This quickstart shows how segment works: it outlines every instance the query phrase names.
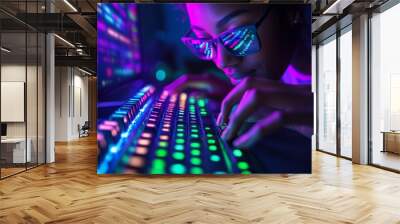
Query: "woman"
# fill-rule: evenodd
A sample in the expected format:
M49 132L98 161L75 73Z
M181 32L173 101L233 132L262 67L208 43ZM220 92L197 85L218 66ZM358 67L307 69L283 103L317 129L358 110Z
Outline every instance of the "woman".
M186 9L190 22L190 31L182 40L188 48L201 59L210 60L228 77L233 85L222 101L217 123L222 126L227 125L221 136L235 146L241 148L249 148L253 147L266 136L287 129L297 133L291 137L307 138L310 142L313 120L313 101L310 72L311 64L311 46L309 25L311 17L309 8L305 6L293 6L238 4L217 4L187 3ZM165 88L171 92L179 92L188 87L194 87L203 88L218 85L217 91L223 89L221 82L209 75L205 76L184 75ZM257 121L244 131L244 127L249 124L249 120L255 117Z

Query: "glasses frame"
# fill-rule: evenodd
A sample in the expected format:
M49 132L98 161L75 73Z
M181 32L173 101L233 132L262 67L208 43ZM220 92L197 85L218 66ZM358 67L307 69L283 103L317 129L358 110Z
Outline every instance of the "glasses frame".
M198 57L203 60L212 60L215 58L214 57L207 59L208 58L203 58L195 52L193 52L192 47L187 44L188 41L193 40L197 40L204 41L212 45L212 46L215 51L217 43L221 43L224 47L231 55L236 56L246 56L250 54L256 53L261 50L262 47L261 44L258 32L258 29L262 23L268 15L270 11L270 7L267 7L267 8L262 16L257 22L253 24L240 26L223 32L219 34L216 38L208 39L204 38L200 38L190 37L189 35L193 34L192 30L187 31L185 35L181 38L181 42L192 51L192 53ZM259 48L254 52L244 55L237 55L232 52L229 48L225 46L222 40L222 36L226 35L228 33L243 29L247 29L246 28L254 30L256 35L256 40L258 43Z

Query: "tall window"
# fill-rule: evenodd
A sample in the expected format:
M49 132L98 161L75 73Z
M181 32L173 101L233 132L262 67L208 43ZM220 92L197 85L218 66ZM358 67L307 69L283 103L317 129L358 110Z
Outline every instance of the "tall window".
M339 40L340 42L340 150L341 156L344 156L350 158L352 157L352 37L351 26L350 26L343 30Z
M378 165L393 169L400 170L400 65L399 61L400 43L400 31L398 24L400 20L400 3L381 13L374 15L371 20L371 66L372 70L371 77L371 111L372 163Z
M336 153L336 83L337 79L336 66L336 37L333 36L325 42L319 45L318 52L318 85L317 89L318 93L318 149L332 153Z

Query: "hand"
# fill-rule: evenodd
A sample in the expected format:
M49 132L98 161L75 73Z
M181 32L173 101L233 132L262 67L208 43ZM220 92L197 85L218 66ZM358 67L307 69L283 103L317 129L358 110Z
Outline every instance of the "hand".
M218 78L214 75L206 74L192 75L194 74L184 74L174 81L165 87L164 89L171 94L179 93L189 88L205 91L209 95L218 97L224 96L233 87L229 83L222 80Z
M245 78L233 89L230 92L224 99L221 106L221 111L217 120L219 126L229 121L228 125L222 134L222 138L228 141L233 141L233 146L241 148L249 148L262 138L265 135L272 132L273 130L288 124L294 125L298 124L312 126L313 116L313 99L310 85L299 86L289 85L277 81L255 78ZM251 116L256 112L262 110L267 111L271 111L272 108L273 112L264 113L266 114L246 132L240 136L237 136L240 129L245 123L247 118ZM233 106L238 105L235 111L231 113Z

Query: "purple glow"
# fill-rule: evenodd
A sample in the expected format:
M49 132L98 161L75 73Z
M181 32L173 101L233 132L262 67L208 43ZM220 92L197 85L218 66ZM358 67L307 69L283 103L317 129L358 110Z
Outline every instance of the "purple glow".
M115 30L111 28L108 28L107 31L108 34L112 37L126 44L130 44L130 40L126 37Z
M106 26L105 23L99 21L97 24L98 31L105 31L106 30Z
M298 85L301 84L310 84L311 82L311 75L309 74L302 73L296 70L294 66L292 64L290 65L289 65L281 79L282 79L282 81L288 84Z

